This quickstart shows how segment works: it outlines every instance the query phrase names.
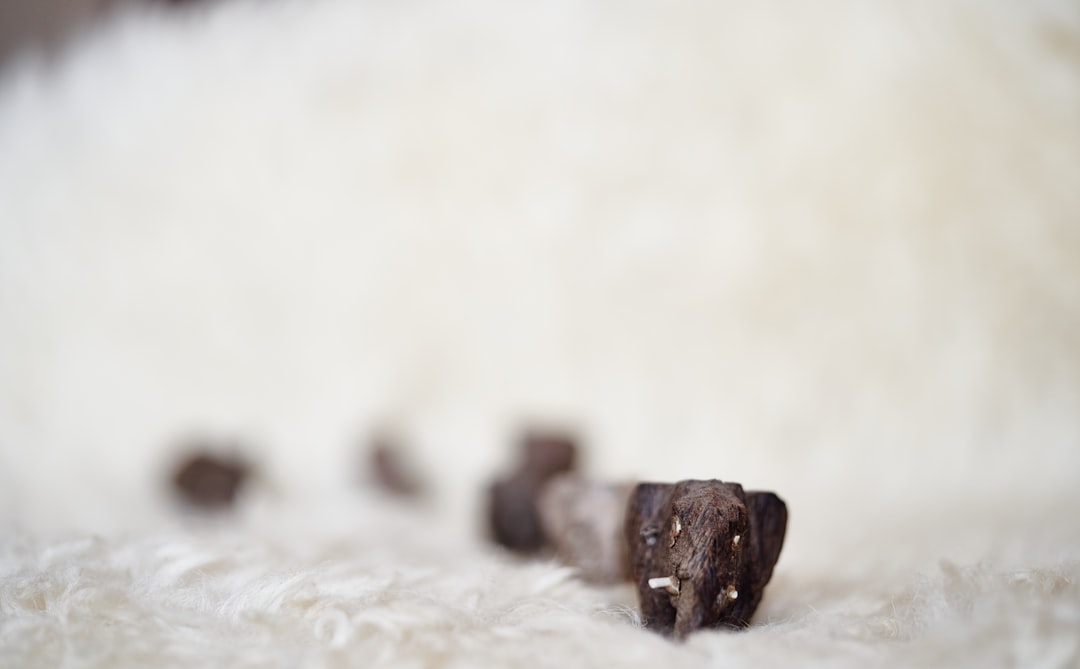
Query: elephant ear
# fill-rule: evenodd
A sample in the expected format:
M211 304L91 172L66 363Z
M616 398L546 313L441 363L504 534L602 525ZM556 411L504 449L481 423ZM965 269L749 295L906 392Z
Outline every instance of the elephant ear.
M670 502L675 489L675 484L639 483L634 488L630 495L626 512L625 536L632 558L650 556L662 547L666 548L667 544L662 541L660 534L669 524L666 516L670 515Z
M746 494L746 503L751 525L752 550L755 554L756 573L754 577L754 587L759 593L769 581L781 551L786 531L787 519L787 510L785 502L772 492L751 491Z
M670 526L671 500L675 488L675 484L640 483L630 493L625 516L625 538L629 558L630 576L637 587L644 626L669 636L675 624L676 610L672 605L670 596L663 590L649 588L648 581L651 577L666 575L671 569L668 560L669 545L665 531Z

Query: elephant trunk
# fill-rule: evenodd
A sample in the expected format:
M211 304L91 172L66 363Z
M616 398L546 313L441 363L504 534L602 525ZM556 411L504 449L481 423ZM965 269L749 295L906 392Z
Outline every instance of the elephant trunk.
M673 632L676 639L683 639L692 632L708 625L713 602L715 602L717 593L707 592L711 584L698 582L698 579L683 579L680 585L680 591L676 603L676 614Z

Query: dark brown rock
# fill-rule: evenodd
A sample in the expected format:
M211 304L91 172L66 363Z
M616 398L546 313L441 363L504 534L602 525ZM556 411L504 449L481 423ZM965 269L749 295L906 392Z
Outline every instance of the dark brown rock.
M423 495L425 485L407 460L402 449L390 437L380 436L374 440L369 453L368 466L370 477L379 489L394 496L405 498L417 498Z
M786 504L772 492L744 492L740 484L717 481L686 480L673 484L639 483L631 494L626 513L625 536L629 553L631 573L638 590L643 622L647 628L681 639L697 629L725 627L738 628L747 626L763 595L783 544L787 520Z
M249 466L239 457L216 455L206 451L200 451L189 456L179 465L172 480L174 489L182 499L193 506L208 510L228 508L234 504L238 493L249 476Z
M490 532L494 541L512 550L523 553L534 553L544 548L548 542L541 520L538 507L538 497L544 485L554 476L574 470L576 457L576 443L567 435L539 433L527 433L522 440L518 469L512 474L497 481L490 487L488 503Z
M633 486L629 484L596 483L572 474L564 474L554 478L542 488L538 502L543 531L559 559L566 564L577 568L580 576L586 581L602 584L612 584L631 579L624 533L624 516L629 496Z

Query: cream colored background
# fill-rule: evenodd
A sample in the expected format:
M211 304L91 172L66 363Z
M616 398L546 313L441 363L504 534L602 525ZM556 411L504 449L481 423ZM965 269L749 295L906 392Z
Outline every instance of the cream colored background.
M34 528L136 528L169 513L158 487L176 438L193 430L243 438L262 463L271 493L297 500L351 485L355 441L379 425L396 425L451 506L465 514L521 424L547 421L579 428L589 447L586 464L596 476L641 478L720 477L785 493L799 523L844 509L962 508L976 514L1031 495L1050 505L1075 497L1080 446L1080 13L1068 2L761 3L476 2L448 3L225 3L176 12L144 7L92 34L56 66L26 58L8 64L0 86L0 490L7 521Z

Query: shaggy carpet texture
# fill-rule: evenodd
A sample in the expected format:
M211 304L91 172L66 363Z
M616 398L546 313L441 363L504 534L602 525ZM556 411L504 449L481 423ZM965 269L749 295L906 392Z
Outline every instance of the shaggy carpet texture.
M230 2L126 7L55 57L26 51L0 73L0 667L697 666L1080 667L1080 9L1074 1L608 2L455 0ZM508 445L525 425L567 427L582 436L587 475L610 481L718 478L780 493L791 509L787 542L753 626L744 632L703 631L678 644L642 629L631 587L595 588L552 560L520 560L486 544L481 523L484 483L511 464ZM233 514L203 516L180 509L165 485L182 441L193 434L234 443L258 468ZM427 500L398 503L359 483L358 452L376 430L396 433L431 484Z

